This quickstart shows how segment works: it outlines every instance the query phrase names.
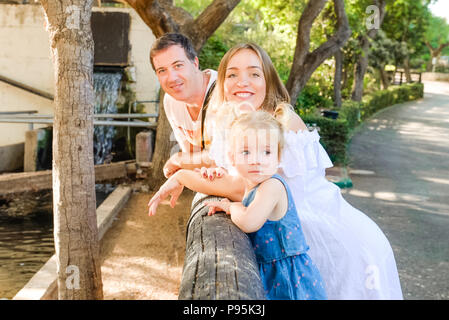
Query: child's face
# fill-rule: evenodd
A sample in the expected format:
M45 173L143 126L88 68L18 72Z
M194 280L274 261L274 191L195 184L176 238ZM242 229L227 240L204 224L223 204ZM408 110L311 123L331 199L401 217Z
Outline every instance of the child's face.
M279 141L278 133L276 130L260 129L248 129L243 132L241 131L237 131L234 137L234 144L230 156L232 164L238 172L238 174L250 182L256 185L266 180L277 172L279 161L278 147Z

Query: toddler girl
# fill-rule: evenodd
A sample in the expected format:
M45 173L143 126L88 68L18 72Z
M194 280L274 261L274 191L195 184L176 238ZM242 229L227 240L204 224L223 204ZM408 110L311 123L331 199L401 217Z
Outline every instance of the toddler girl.
M322 280L319 272L307 254L309 248L305 240L293 198L288 186L282 177L277 174L280 156L283 144L283 133L281 125L272 115L262 110L241 115L232 123L228 137L229 159L245 187L245 194L242 202L231 202L226 199L219 202L211 202L205 203L210 207L209 214L213 213L217 210L222 210L231 215L232 221L243 231L247 233L252 243L258 264L260 273L268 299L283 300L321 300L327 298Z

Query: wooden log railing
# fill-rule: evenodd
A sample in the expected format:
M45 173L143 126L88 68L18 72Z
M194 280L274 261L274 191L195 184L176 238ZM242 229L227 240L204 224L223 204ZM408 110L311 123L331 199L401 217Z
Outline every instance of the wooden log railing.
M233 224L229 216L224 213L217 213L211 217L207 215L208 208L204 205L205 201L219 200L221 198L197 193L192 203L191 214L187 227L186 253L179 295L179 300L265 300L265 295L252 245L247 235Z

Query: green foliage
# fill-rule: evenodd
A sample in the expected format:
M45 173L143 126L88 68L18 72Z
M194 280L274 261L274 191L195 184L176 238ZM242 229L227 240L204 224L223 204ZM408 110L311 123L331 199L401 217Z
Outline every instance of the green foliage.
M213 36L208 39L206 43L203 47L199 55L200 69L202 70L206 69L210 69L217 70L220 62L223 56L230 48L224 44L218 36Z
M330 108L332 105L332 101L329 97L329 93L324 91L322 86L318 83L313 83L313 81L309 81L309 84L306 85L299 96L297 100L295 108L296 108L297 112L301 117L307 115L318 114L318 109L323 108Z
M341 108L337 111L339 112L338 119L345 121L346 121L349 130L353 129L361 123L361 114L360 112L362 103L350 100L349 100L343 102Z
M369 117L378 111L386 107L390 106L394 104L401 103L422 98L424 93L424 85L419 83L415 83L411 84L405 84L401 86L392 86L387 90L381 90L374 93L370 95L365 96L360 110L362 119L363 120Z
M415 60L420 58L423 54L429 52L424 43L425 35L429 27L429 20L432 15L429 8L428 8L430 1L426 0L398 0L388 2L386 9L386 15L382 27L387 35L387 37L400 43L405 43L407 48L407 56L409 57L411 65L416 65Z
M380 110L395 104L418 99L423 97L424 91L424 85L419 83L405 84L401 86L394 86L386 90L377 91L373 94L365 96L363 102L348 101L344 101L341 108L337 110L339 111L338 120L334 120L320 116L311 113L300 115L304 122L310 126L316 126L320 128L320 142L326 150L333 162L337 164L346 164L347 160L346 148L348 143L351 132L362 122Z
M428 22L429 25L425 34L425 39L435 48L439 47L439 45L445 43L449 42L449 24L445 18L438 17L431 15ZM442 55L449 55L449 46L443 50Z

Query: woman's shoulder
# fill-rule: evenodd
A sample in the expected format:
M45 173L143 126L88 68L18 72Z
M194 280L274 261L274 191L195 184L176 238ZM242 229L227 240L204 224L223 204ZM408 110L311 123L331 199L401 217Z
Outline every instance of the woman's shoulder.
M308 129L304 122L301 118L294 110L289 108L286 112L288 112L289 116L288 118L287 129L288 131L301 132Z

